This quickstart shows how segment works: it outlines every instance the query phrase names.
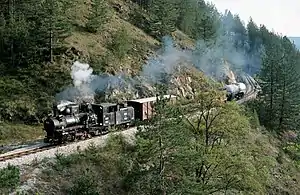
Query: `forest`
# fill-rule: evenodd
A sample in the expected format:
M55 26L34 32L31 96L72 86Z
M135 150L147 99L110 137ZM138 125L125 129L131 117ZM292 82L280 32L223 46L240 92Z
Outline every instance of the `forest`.
M231 65L231 69L238 73L245 72L254 77L262 87L262 91L256 99L242 106L232 102L224 104L219 101L222 95L216 88L209 87L204 89L203 86L211 86L205 78L194 87L202 87L195 95L194 99L184 99L174 106L160 101L157 106L157 115L147 130L138 132L135 145L127 144L122 137L113 137L107 146L103 148L92 147L88 150L67 156L58 155L55 162L50 162L36 166L44 169L39 177L40 182L32 190L36 193L46 194L50 188L53 193L74 194L258 194L298 194L300 178L299 170L300 148L298 136L300 121L300 52L289 38L255 23L251 18L245 24L240 18L229 11L224 14L219 13L215 6L202 0L91 0L87 2L80 0L22 0L2 0L0 11L0 144L29 139L43 135L41 123L49 112L57 94L73 82L70 76L70 68L75 59L91 64L95 74L108 73L113 75L125 69L130 69L129 76L133 76L143 69L145 57L162 47L165 36L171 37L181 50L192 50L192 64L207 77L218 78L224 58ZM19 170L15 167L1 169L0 183L2 187L0 191L6 193L20 185ZM203 111L218 107L217 113L197 117L193 119L178 117L183 114L187 115L196 111ZM167 116L176 119L167 122L163 121Z

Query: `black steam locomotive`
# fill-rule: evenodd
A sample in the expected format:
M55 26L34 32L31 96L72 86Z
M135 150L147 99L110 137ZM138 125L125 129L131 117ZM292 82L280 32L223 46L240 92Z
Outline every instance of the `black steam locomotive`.
M44 142L49 143L62 143L68 141L74 141L78 139L84 139L108 133L109 127L116 126L125 126L127 127L133 125L135 120L145 120L151 118L154 103L157 99L157 97L149 97L151 98L146 98L128 101L122 104L112 103L104 103L98 104L82 103L78 104L70 101L64 101L54 105L53 108L53 112L44 122L44 131L46 131ZM167 96L166 94L165 98L174 98L177 96Z

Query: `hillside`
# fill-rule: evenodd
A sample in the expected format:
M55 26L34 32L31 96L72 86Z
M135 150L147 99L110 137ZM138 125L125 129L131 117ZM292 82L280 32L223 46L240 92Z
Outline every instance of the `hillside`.
M40 162L34 161L31 165L18 167L10 166L0 170L0 192L4 193L20 191L44 194L158 194L299 194L300 190L298 130L300 126L298 113L300 89L300 57L287 37L281 37L268 30L265 26L258 27L252 19L245 27L237 15L233 15L229 12L221 16L213 5L207 4L203 1L183 0L132 1L128 0L63 0L51 1L30 0L13 4L12 9L9 3L4 3L1 9L0 22L0 56L0 144L5 145L43 137L42 122L50 111L54 101L61 99L91 98L95 102L111 101L115 102L133 98L154 95L162 90L180 96L179 101L175 105L157 104L157 115L147 127L145 132L139 132L134 143L128 143L121 137L112 137L105 148L92 146L87 150L68 155L57 154L55 159L45 159ZM218 90L225 80L231 80L235 76L239 79L240 74L245 72L253 76L260 82L263 91L256 100L240 106L234 102L223 103L224 94ZM198 118L190 119L195 112L207 113ZM175 120L163 120L170 117ZM213 112L205 112L214 108Z

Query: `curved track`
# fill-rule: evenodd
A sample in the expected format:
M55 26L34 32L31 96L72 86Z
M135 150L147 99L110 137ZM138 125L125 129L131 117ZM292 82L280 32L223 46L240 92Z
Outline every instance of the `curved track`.
M26 147L7 152L0 155L0 162L4 162L4 161L16 158L19 158L23 156L40 152L61 146L65 146L66 145L74 143L72 142L70 143L63 144L57 145L47 144L43 143L39 143L26 148ZM257 92L257 87L259 88L258 84L256 82L250 75L246 74L242 76L244 77L247 88L247 90L245 96L241 99L236 102L239 104L241 104L250 100L256 98Z
M244 75L243 76L243 77L245 81L247 88L247 90L245 96L241 99L236 102L239 104L241 104L248 101L252 99L255 99L259 90L259 88L260 88L258 84L250 75L246 74Z

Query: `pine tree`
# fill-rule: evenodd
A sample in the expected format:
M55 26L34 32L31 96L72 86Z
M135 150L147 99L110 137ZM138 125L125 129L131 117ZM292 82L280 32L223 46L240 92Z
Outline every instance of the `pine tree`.
M300 79L297 59L299 59L299 56L297 56L297 49L295 48L287 37L283 37L281 41L284 52L283 61L280 68L277 73L280 81L279 86L280 90L279 109L279 124L278 129L283 129L296 128L296 118L299 116L298 111L300 104L299 98L300 92Z
M261 97L263 101L262 108L261 119L264 125L273 130L277 130L278 132L296 127L296 121L298 117L298 111L300 103L298 99L299 95L299 85L300 81L298 65L298 60L297 51L290 41L286 37L282 37L268 32L264 26L261 27L262 37L265 44L266 52L263 61L260 77L263 81L262 88L263 93Z
M232 29L235 33L234 40L234 45L236 49L242 51L240 52L244 52L245 48L245 45L247 41L247 31L244 25L240 19L241 18L237 15L235 15L233 21L234 19L234 25Z
M39 57L45 56L44 61L53 62L57 51L62 50L64 39L70 36L72 27L71 18L71 10L73 9L76 2L75 1L63 0L54 1L50 0L39 1L35 0L28 0L27 5L25 2L24 5L28 14L28 18L32 23L30 31L32 40L31 40L35 45L36 52Z
M250 49L249 47L249 52L256 50L261 43L260 38L260 32L258 27L255 23L251 17L247 25L248 41L249 45Z
M197 4L196 8L197 8L194 24L193 38L198 40L201 39L205 41L210 41L214 39L216 34L218 23L218 18L217 20L216 10L212 7L208 6L204 1L198 1Z
M1 49L0 51L1 55L1 59L0 59L3 63L7 65L7 68L11 70L22 65L26 64L26 57L28 34L28 29L29 23L27 22L25 17L20 10L20 2L15 2L14 0L10 0L5 2L2 6L1 21L2 25L1 32Z
M180 0L179 3L178 8L179 6L179 14L176 26L185 33L190 36L192 36L195 27L196 13L200 11L198 10L197 9L197 4L195 1L191 0Z
M109 9L107 5L105 0L94 0L90 3L92 3L92 5L90 13L88 17L88 22L86 23L86 27L89 32L95 33L100 30L103 26L103 25L107 23L109 19Z
M158 37L160 38L164 36L169 35L176 30L176 23L178 15L177 5L176 1L172 0L153 0L150 5L149 7L150 17L150 29L153 35Z
M247 63L245 67L244 71L250 74L251 75L255 73L258 73L261 67L260 66L262 62L261 61L261 55L263 52L263 47L259 29L252 19L251 17L250 20L248 24L247 25L247 41L245 47L246 54L247 58Z
M263 81L261 85L263 93L262 95L265 103L264 104L264 111L261 119L264 124L268 127L271 128L275 127L275 123L276 123L274 119L276 115L276 99L278 96L278 91L277 86L278 88L278 83L276 78L276 74L279 68L279 63L282 63L282 51L279 43L275 36L271 36L268 42L266 42L265 46L266 50L264 55L263 60L260 76ZM267 30L266 32L262 32L266 34L268 34Z

